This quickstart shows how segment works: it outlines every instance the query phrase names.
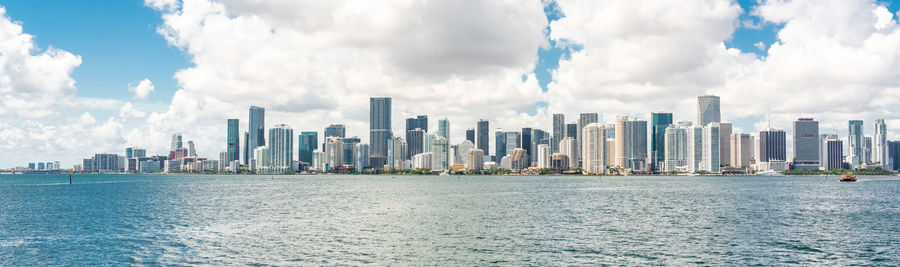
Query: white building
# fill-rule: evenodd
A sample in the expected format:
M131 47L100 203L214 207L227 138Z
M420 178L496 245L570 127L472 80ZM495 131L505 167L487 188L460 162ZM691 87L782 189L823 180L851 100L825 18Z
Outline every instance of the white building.
M269 150L267 146L259 146L254 149L254 155L253 159L255 163L255 168L252 170L258 170L262 168L270 166Z
M547 144L539 144L537 147L536 158L537 156L537 167L544 168L550 168L550 155L551 149L549 145Z
M484 154L483 150L479 149L470 149L467 154L467 158L465 166L467 170L472 171L476 171L484 169Z
M430 152L427 152L423 153L417 154L412 157L412 164L414 169L432 169L433 159L433 154Z
M884 119L876 119L875 122L875 130L873 144L873 162L879 162L884 169L890 169L890 163L888 159L888 150L886 132L886 125Z
M568 159L569 165L569 169L577 168L577 163L578 165L576 154L577 153L576 146L577 143L575 139L571 137L564 137L560 142L559 147L560 153L566 155ZM502 161L501 164L502 166Z
M436 171L445 171L449 170L449 147L448 140L440 136L436 136L432 143L432 169Z
M606 164L603 159L604 158L606 141L606 127L598 123L591 123L582 128L582 136L584 140L582 142L582 157L583 171L587 173L605 173Z
M707 172L714 173L721 173L721 155L720 140L721 142L719 123L715 122L712 122L703 127L703 136L702 144L703 148L701 169Z
M671 125L667 127L664 133L664 143L665 149L663 169L668 172L675 171L687 172L688 156L688 131L694 130L691 126L691 122L681 122L677 125Z

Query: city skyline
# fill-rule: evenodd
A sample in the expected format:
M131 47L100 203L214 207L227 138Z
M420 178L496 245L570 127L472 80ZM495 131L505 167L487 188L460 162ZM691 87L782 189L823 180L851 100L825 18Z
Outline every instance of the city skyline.
M608 123L620 115L651 122L650 111L672 112L674 122L696 119L697 95L720 95L721 121L732 123L732 132L757 133L771 123L792 135L791 123L798 118L816 118L821 133L837 131L846 143L847 120L862 119L864 134L873 138L872 158L881 157L888 144L875 136L874 120L885 119L887 137L899 135L900 117L894 111L898 72L896 52L863 43L894 47L893 36L899 36L895 1L788 2L708 1L709 5L659 3L643 7L649 12L633 13L630 2L620 6L588 5L578 10L571 1L540 1L516 3L422 3L382 7L402 15L437 10L484 10L510 14L510 21L498 21L488 12L465 16L432 16L418 24L405 15L392 17L383 28L369 28L370 13L350 18L335 15L345 3L330 3L307 17L321 28L314 31L275 11L289 9L305 10L300 3L275 3L253 11L229 1L186 6L179 2L149 0L143 3L113 3L108 7L130 19L97 15L95 11L69 3L42 6L30 1L4 1L0 26L17 39L1 54L11 65L0 73L11 80L1 85L5 97L0 106L0 168L10 168L33 162L59 161L67 167L94 153L122 153L122 147L144 147L151 155L166 154L172 132L181 132L203 156L215 159L221 148L224 119L240 118L239 138L248 133L246 107L254 104L267 109L264 129L283 123L298 131L317 130L331 124L345 124L348 136L357 136L369 143L369 116L364 108L370 97L393 97L393 136L403 136L401 120L425 113L434 121L445 117L451 122L450 144L457 143L481 118L490 122L490 130L531 128L553 133L552 114L566 114L566 127L582 113L599 113L598 121ZM324 39L310 44L311 32L328 32L337 36L357 36L357 32L336 25L353 25L372 33L365 43L348 43L349 38ZM419 26L405 35L384 38L400 25L471 25L457 32ZM626 14L621 20L592 21L593 16L610 12ZM236 28L237 22L255 17L256 23ZM212 37L227 50L204 45ZM241 155L252 155L242 139L239 145ZM824 26L810 30L791 30L811 24ZM221 35L215 28L244 33ZM658 22L631 29L639 21ZM84 17L96 18L100 26L88 23ZM491 42L472 36L496 36ZM304 38L293 38L282 33L295 32ZM662 38L662 42L644 42L645 38ZM681 18L706 26L696 28ZM788 156L794 147L788 139ZM178 19L197 23L177 24Z

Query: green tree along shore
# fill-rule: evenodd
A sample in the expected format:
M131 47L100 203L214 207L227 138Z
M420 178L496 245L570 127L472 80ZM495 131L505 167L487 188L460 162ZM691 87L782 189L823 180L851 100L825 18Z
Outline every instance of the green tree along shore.
M796 169L792 170L788 170L783 172L784 175L840 175L844 174L863 175L895 175L896 173L888 170L880 169L874 169L848 170L841 169L821 170L811 170Z

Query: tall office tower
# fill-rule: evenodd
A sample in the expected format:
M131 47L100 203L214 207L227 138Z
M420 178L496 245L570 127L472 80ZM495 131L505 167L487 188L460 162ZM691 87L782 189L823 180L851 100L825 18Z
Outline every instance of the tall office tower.
M292 159L293 151L293 129L284 124L279 124L269 130L268 143L270 166L278 168L288 168L292 167L293 157Z
M423 151L426 152L432 152L433 147L433 143L437 136L435 134L431 133L425 133L424 136L423 147Z
M681 123L677 126L673 124L666 128L664 132L664 142L665 150L664 163L662 169L667 172L678 171L682 171L686 169L687 161L687 144L687 131L691 128L689 121L686 126Z
M298 139L298 159L300 162L304 162L308 164L312 163L312 152L318 149L318 133L314 131L308 131L306 132L301 132Z
M429 132L428 127L429 125L428 120L428 116L426 115L418 115L416 118L418 122L418 128L424 129L422 130L427 133Z
M605 126L595 122L596 123L591 123L582 128L582 158L583 170L588 173L605 173L605 163L603 160L605 152L606 137Z
M507 138L504 142L506 146L503 153L503 156L509 155L509 153L513 150L517 148L521 148L522 147L521 142L521 134L518 132L507 132L503 135ZM502 159L503 158L498 156L498 157Z
M506 140L506 136L505 132L501 131L503 130L499 128L495 131L495 152L497 159L501 159L505 156L507 152L506 147L507 145Z
M325 170L334 170L342 167L344 158L343 153L343 141L341 137L337 136L330 137L326 137L324 146L325 162Z
M793 122L794 131L793 142L793 168L798 169L808 169L813 170L819 168L821 152L819 150L821 146L821 143L819 139L819 129L818 122L811 118L800 118Z
M607 168L615 167L616 153L616 147L615 138L611 138L607 137L606 140L606 149L607 153L605 155L604 159ZM609 125L607 125L607 136L609 136L609 132L615 129L610 129Z
M542 168L550 168L550 156L551 156L549 144L539 144L537 147L536 151L537 157L536 166Z
M665 157L665 132L667 127L673 123L672 113L666 112L653 112L651 115L651 167L654 171L656 170L665 169L661 167Z
M251 158L250 154L249 145L250 144L249 137L249 132L245 132L244 135L243 155L242 162L245 165L249 166Z
M784 170L784 163L786 159L786 135L783 130L769 129L768 130L760 131L759 136L759 162L765 164L763 169L770 170Z
M568 165L565 169L572 169L577 167L576 163L570 160L571 159L576 158L575 154L578 151L575 149L576 143L574 137L565 137L560 142L560 154L566 155Z
M467 152L465 167L469 171L476 171L484 169L484 152L479 149L472 149Z
M897 161L900 160L900 141L889 141L887 147L889 148L887 153L889 170L896 170L900 169L900 162Z
M731 152L732 148L731 145L732 123L719 123L720 145L720 162L722 166L731 166Z
M132 158L134 157L133 152L134 148L132 147L126 147L125 157L128 158Z
M864 155L863 120L849 120L849 132L848 137L849 151L848 156L851 169L855 169L861 165L865 163Z
M547 132L540 129L532 129L531 140L531 148L534 154L531 158L531 165L533 166L536 164L538 155L537 150L538 145L543 144L550 144L550 134Z
M864 136L864 160L863 162L867 164L872 162L872 137L868 136Z
M616 144L615 151L616 157L614 165L620 167L624 169L627 168L626 164L631 154L630 147L630 140L625 140L632 135L627 131L629 130L628 125L629 125L627 116L618 116L615 123L615 146Z
M255 152L256 147L265 146L266 144L264 134L265 136L265 109L260 107L254 106L250 106L249 111L249 142L250 146L248 149ZM251 159L253 159L255 155L251 154Z
M408 131L413 130L418 128L424 130L422 131L428 133L428 119L427 115L419 115L415 118L407 118L406 121L406 130Z
M375 160L380 166L373 166L377 169L383 168L383 164L387 156L388 145L391 141L392 137L391 108L391 98L386 97L380 98L370 98L370 137L369 141L370 145L368 153L369 157L376 158ZM370 159L364 159L367 161Z
M443 119L438 120L438 131L437 135L444 138L449 142L450 138L450 124L448 119L447 118L443 118Z
M551 153L559 153L559 143L565 136L566 125L564 119L564 114L553 114L553 131L550 143Z
M432 164L432 171L445 171L449 170L449 145L448 140L437 135L432 144L432 148L431 150L433 163Z
M346 129L344 125L342 124L332 124L325 128L324 135L325 138L334 137L346 138Z
M692 173L701 170L702 163L703 157L703 127L694 125L690 126L686 129L687 133L687 166L686 171Z
M837 134L820 134L819 139L820 140L819 145L820 156L819 154L820 161L820 165L819 168L823 170L829 170L825 168L827 164L826 162L828 157L827 152L827 141L830 139L837 139L839 138ZM842 156L842 162L843 160L843 154Z
M183 148L182 138L182 134L180 133L176 133L172 135L171 144L170 148L171 147L170 151L176 151L182 148Z
M414 156L418 154L424 153L425 137L425 131L419 128L417 128L407 132L407 159L411 159L413 155Z
M394 137L392 140L392 146L390 147L388 159L386 163L389 165L389 168L398 169L405 169L404 162L407 158L406 154L408 153L407 142L403 138L399 137Z
M577 123L569 123L571 124L566 124L565 137L569 137L573 138L573 140L577 138ZM567 160L571 162L573 160L570 158Z
M710 95L698 96L698 126L702 127L709 123L714 122L721 122L720 103L720 99L718 96Z
M575 160L578 164L578 166L583 166L582 161L582 141L583 127L589 124L599 122L599 117L597 113L580 113L579 119L577 123L576 136L576 158Z
M837 138L837 135L832 135L822 141L822 169L826 170L839 169L843 169L843 142Z
M712 173L717 173L721 172L721 161L720 163L721 156L718 154L721 153L720 142L721 141L719 123L715 122L712 122L703 127L703 139L702 143L703 147L702 166L702 170Z
M889 165L887 153L887 146L886 129L886 125L884 119L876 119L875 122L875 130L873 144L873 154L872 161L880 163L884 169L889 169Z
M748 134L732 134L730 139L731 147L731 154L730 161L732 166L740 168L745 168L751 166L752 148L751 136Z
M230 166L230 163L237 160L240 160L240 152L239 129L239 119L227 119L227 140L226 155L225 162L226 166Z
M483 150L486 158L490 155L489 140L489 122L485 120L478 120L476 127L476 141L475 143L477 148Z
M527 163L526 162L527 166L530 166L532 156L534 152L532 149L533 142L532 141L532 128L522 128L521 135L521 148L525 149L526 153L529 157L529 159Z
M628 121L628 133L631 135L627 139L630 145L629 149L631 153L627 164L629 168L635 171L647 171L648 155L648 147L647 142L648 136L647 121L641 120Z
M466 140L470 141L474 144L476 142L475 139L475 130L474 128L470 128L466 130Z
M195 144L193 141L194 140L189 140L188 143L188 156L192 156L191 157L197 156L197 154Z
M371 162L372 155L370 150L371 146L369 144L361 143L357 143L354 150L356 154L354 158L356 160L354 165L358 171L361 171L372 167Z
M356 152L357 146L356 145L361 143L361 139L357 137L349 137L343 139L343 151L342 153L344 166L349 166L347 167L353 166L355 167L356 162L357 150Z

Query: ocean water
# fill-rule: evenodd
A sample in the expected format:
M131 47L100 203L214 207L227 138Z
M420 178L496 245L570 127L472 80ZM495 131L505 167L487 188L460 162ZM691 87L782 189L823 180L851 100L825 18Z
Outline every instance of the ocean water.
M337 176L276 176L74 175L72 186L65 175L0 175L0 266L71 265L555 265L900 265L900 177L861 177L856 183L841 183L834 177L639 177Z

